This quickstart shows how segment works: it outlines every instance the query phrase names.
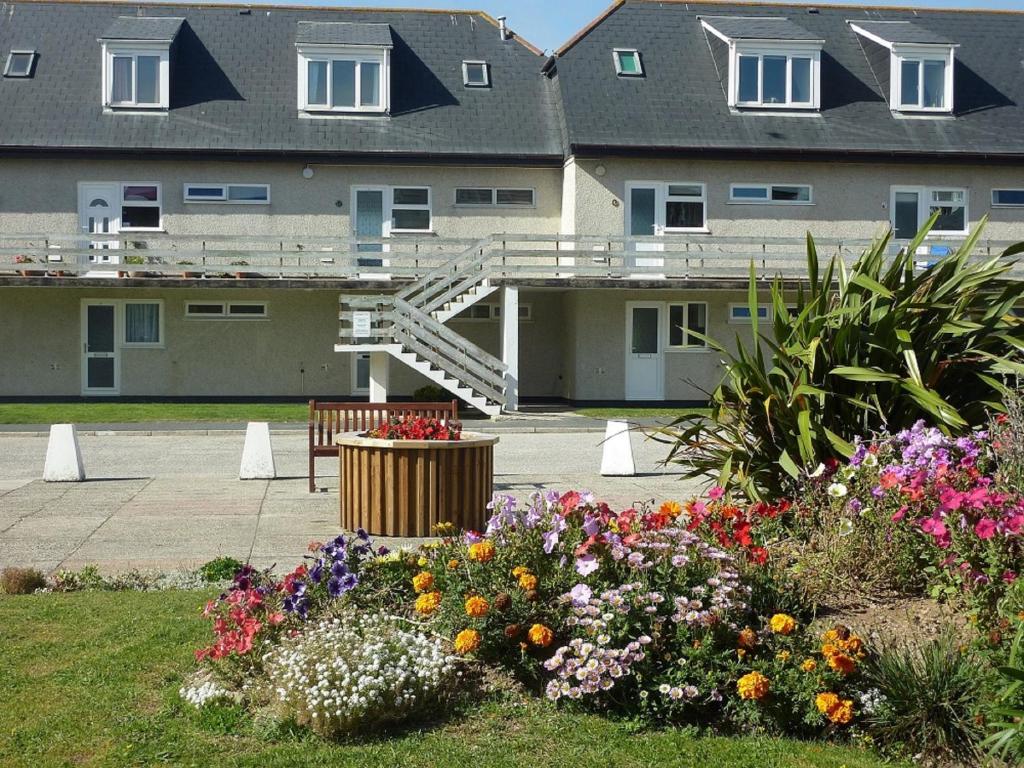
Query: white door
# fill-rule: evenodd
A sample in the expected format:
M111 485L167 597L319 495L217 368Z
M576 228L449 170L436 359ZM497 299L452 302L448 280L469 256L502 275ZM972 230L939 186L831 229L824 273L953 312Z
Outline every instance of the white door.
M106 182L81 182L78 187L80 231L92 236L83 242L83 247L93 251L88 258L89 264L115 264L119 262L118 241L104 238L101 235L117 235L119 231L120 217L119 200L120 188L118 184Z
M626 351L625 400L664 400L664 347L662 313L664 304L656 302L626 302Z
M659 204L662 194L661 185L638 183L627 185L627 199L626 210L627 234L631 237L663 236L664 232L664 204ZM633 256L630 261L630 266L641 267L662 267L664 262L662 257ZM664 244L655 242L634 243L630 250L638 252L664 251Z
M81 327L82 331L82 395L114 395L119 394L120 364L117 340L118 334L117 308L115 302L93 301L84 301L82 307Z
M364 237L377 239L389 237L390 221L386 211L387 190L383 188L356 188L353 192L353 232L356 238ZM368 255L357 257L357 265L363 267L386 267L389 263L384 257L371 254L383 254L390 248L384 243L357 243L356 252ZM389 279L390 275L378 272L359 274L360 279Z

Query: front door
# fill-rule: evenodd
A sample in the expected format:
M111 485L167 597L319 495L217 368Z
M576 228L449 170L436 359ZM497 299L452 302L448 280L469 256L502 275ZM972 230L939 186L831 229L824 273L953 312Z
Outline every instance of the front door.
M82 314L82 348L83 352L82 373L82 394L87 395L115 395L119 393L120 364L118 353L117 336L117 315L115 302L88 301L83 303Z
M663 318L663 304L656 302L628 302L626 306L626 352L625 399L651 401L664 399Z
M120 219L118 201L120 187L117 183L97 182L81 182L78 189L79 205L80 231L90 236L83 246L93 252L89 254L89 264L107 264L119 262L118 241L102 237L104 235L118 235Z
M359 238L381 239L387 237L390 229L388 220L385 214L385 204L386 190L382 188L357 188L354 192L354 234L357 239L356 249L357 253L376 254L385 253L389 249L385 244L378 242L358 242ZM357 266L368 267L380 267L388 265L382 256L357 257ZM387 279L388 275L378 273L360 274L361 278L380 278Z
M662 236L664 232L664 222L660 214L665 206L659 206L660 189L654 185L638 183L627 185L627 204L626 208L627 234L631 237L641 237ZM632 256L630 260L630 266L639 267L662 267L664 262L663 257ZM636 252L664 251L663 243L653 242L637 242L629 250Z

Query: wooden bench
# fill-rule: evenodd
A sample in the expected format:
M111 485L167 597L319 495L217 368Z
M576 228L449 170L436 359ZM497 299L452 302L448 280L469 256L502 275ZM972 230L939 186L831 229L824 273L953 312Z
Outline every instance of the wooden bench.
M338 457L340 448L334 442L334 438L338 433L369 430L391 419L414 417L432 418L449 421L458 420L458 401L443 402L383 403L349 402L330 402L309 400L308 437L309 492L315 492L315 458L320 457Z

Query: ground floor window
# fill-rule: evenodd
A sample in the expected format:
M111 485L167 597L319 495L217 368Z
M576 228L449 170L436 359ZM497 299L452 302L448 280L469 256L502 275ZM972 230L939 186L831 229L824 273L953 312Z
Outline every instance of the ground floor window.
M125 230L160 230L162 221L161 210L162 205L161 188L159 184L141 184L121 183L121 210L120 229Z
M911 240L930 217L938 211L939 216L932 231L934 235L965 235L968 231L968 199L967 190L963 188L897 186L892 188L891 213L891 221L895 238L899 240Z
M241 301L186 301L185 306L185 317L190 318L213 319L263 319L268 317L268 302Z
M132 301L124 303L124 342L126 346L158 346L163 344L162 323L162 302L158 300L152 301Z
M706 341L693 333L706 334L707 330L707 302L687 302L685 303L669 303L668 308L668 347L673 348L681 348L706 347Z

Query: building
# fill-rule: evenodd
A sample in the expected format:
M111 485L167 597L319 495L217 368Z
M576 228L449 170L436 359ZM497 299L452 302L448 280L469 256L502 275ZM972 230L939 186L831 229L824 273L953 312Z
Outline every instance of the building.
M760 277L802 277L805 232L813 231L822 251L850 257L892 225L899 248L936 209L942 213L922 256L923 269L987 217L983 252L1024 238L1024 81L1020 67L1024 13L627 1L617 3L548 58L503 25L481 13L99 3L7 2L0 21L0 313L0 397L395 397L432 382L492 414L525 398L593 402L700 402L718 381L720 362L690 330L728 339L750 324L744 289L752 261Z

